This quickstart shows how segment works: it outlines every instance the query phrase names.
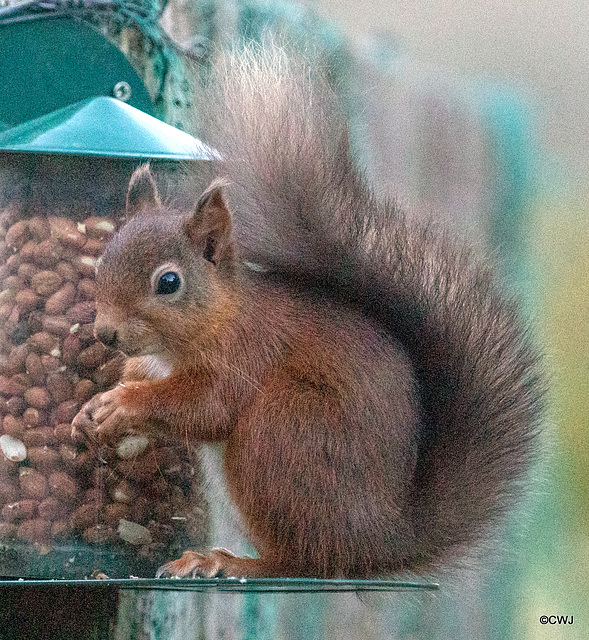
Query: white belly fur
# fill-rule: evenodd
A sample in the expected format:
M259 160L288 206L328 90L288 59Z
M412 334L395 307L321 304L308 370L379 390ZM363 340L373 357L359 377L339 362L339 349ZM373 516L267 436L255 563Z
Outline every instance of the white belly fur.
M220 546L230 549L233 553L242 554L247 553L251 555L252 551L243 535L243 527L239 513L231 499L226 484L223 468L224 450L224 444L203 444L200 448L202 456L201 461L205 477L205 493L210 510L213 546ZM154 379L162 379L167 377L171 374L172 366L170 362L156 356L143 356L141 364L147 376Z
M155 379L164 379L170 376L172 369L172 364L168 361L157 356L143 356L141 363L148 377Z

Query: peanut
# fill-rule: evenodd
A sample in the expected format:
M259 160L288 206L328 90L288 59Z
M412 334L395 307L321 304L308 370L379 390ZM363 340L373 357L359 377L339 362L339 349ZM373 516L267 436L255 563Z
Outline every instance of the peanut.
M37 519L26 520L19 525L17 531L17 538L24 542L33 543L46 543L50 541L52 525L50 521L40 518L35 518Z
M31 353L26 356L25 366L26 373L30 376L31 380L35 385L40 386L44 384L45 380L45 371L42 364L41 357L36 353Z
M66 314L66 316L72 324L78 323L83 324L88 323L92 323L94 320L96 310L94 301L83 301L70 308Z
M73 398L74 396L74 387L71 381L65 372L55 372L47 374L46 385L47 389L56 403L60 403Z
M63 282L63 279L56 271L44 270L35 274L31 279L31 287L36 294L46 297L50 296L59 290Z
M8 246L16 250L21 249L29 238L28 223L23 220L19 220L12 225L7 231L4 239Z
M26 499L12 503L6 504L1 511L2 518L7 522L12 523L21 520L33 518L37 514L38 500Z
M45 303L45 312L50 315L60 315L66 312L74 302L76 294L76 286L71 282L66 282L63 286L50 296ZM59 277L62 278L61 274Z
M19 482L22 493L26 498L28 498L40 501L48 495L49 489L46 477L41 473L29 467L21 467L19 474Z
M33 387L25 391L24 398L28 405L34 408L42 410L46 409L51 404L51 398L49 393L45 387Z
M36 242L40 242L49 238L50 234L50 228L48 220L44 217L39 216L35 216L29 220L28 228L29 232L32 237Z
M33 447L28 449L28 457L32 465L37 469L49 472L60 468L61 464L61 458L58 452L52 447L45 445L46 446Z
M74 499L78 492L78 483L69 475L65 472L59 471L50 474L48 478L48 482L51 494L66 501L70 501Z

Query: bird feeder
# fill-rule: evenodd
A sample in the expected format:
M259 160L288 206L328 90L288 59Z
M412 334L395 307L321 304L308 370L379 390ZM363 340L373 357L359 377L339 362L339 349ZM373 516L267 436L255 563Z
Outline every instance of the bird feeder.
M0 575L31 578L84 578L96 570L112 577L153 576L157 566L204 542L203 510L199 508L196 459L186 445L161 438L127 437L116 447L93 450L71 436L71 421L83 404L95 394L114 386L122 373L122 357L96 341L93 334L95 265L106 244L122 222L127 186L135 166L150 160L165 199L191 199L181 181L187 172L180 168L190 161L193 191L199 191L209 178L212 150L191 136L119 100L105 96L86 99L1 131L0 137Z

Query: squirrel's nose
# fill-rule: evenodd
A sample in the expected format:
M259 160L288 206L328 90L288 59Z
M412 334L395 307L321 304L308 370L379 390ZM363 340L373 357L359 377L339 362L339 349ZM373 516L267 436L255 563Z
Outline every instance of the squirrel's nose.
M95 328L95 335L98 340L102 342L105 346L110 347L116 347L117 343L117 331L113 328L109 326L101 326Z

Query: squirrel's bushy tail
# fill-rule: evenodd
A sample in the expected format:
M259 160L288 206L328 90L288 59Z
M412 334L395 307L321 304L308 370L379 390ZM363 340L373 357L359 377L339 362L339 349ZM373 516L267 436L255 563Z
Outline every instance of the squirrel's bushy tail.
M298 56L293 59L276 46L246 49L223 57L212 74L202 122L206 140L220 151L219 173L229 179L228 199L233 206L235 238L245 259L264 265L270 277L287 279L293 286L318 288L378 319L400 340L413 362L420 386L424 420L411 514L415 536L415 555L408 563L413 567L427 567L454 556L458 549L478 539L512 500L528 468L533 452L543 390L542 376L536 354L512 304L499 292L487 267L430 225L407 221L394 203L377 201L353 161L349 147L346 122L323 75Z

